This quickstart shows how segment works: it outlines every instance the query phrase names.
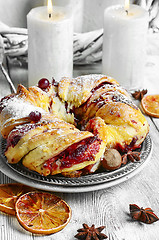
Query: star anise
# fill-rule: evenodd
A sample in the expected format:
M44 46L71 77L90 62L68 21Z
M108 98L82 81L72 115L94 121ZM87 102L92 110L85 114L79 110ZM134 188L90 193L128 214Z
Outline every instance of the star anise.
M144 209L139 207L135 204L131 204L129 205L130 209L130 214L133 219L144 223L150 224L159 220L159 218L156 216L151 208L146 208Z
M139 91L141 90L135 91L133 94L132 92L132 96L137 100L140 100L141 102L141 100L146 93L147 95L147 89L142 89L144 90Z
M124 165L129 161L133 162L138 161L140 161L140 152L134 152L136 151L132 152L134 151L129 151L123 155L122 158L122 164L124 164Z
M83 227L83 228L77 230L78 234L75 235L75 238L85 240L100 240L105 239L108 237L105 234L101 233L102 231L105 227L106 226L100 226L102 227L95 228L95 225L94 224L90 227L86 224L84 222Z

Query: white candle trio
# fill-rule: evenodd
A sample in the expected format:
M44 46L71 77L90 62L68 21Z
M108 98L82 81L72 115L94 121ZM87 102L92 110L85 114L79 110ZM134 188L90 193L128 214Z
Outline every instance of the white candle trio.
M58 82L62 76L72 77L73 63L73 20L71 14L65 8L59 7L53 7L53 11L51 5L49 9L45 6L43 7L38 7L31 10L27 16L28 36L28 83L29 86L36 85L41 78L46 78L50 81L53 77Z
M111 76L115 78L122 85L129 89L138 88L143 85L144 75L144 70L146 54L146 43L148 24L148 14L146 10L137 5L125 5L125 7L120 5L116 5L106 9L104 15L104 29L103 52L103 59L102 68L103 73Z

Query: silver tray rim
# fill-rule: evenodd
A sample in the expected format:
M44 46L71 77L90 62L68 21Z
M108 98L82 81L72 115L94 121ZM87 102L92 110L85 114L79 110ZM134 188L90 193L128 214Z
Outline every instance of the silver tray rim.
M141 149L141 160L138 162L131 162L120 168L114 171L108 172L95 173L90 175L84 176L77 178L69 178L53 176L49 177L44 177L39 174L35 173L31 171L22 169L19 172L19 169L15 168L15 165L12 165L7 162L6 158L3 153L3 147L0 148L0 171L6 175L10 178L17 182L19 182L38 189L49 191L71 193L88 192L108 188L118 184L127 180L131 178L140 172L145 166L151 158L152 150L153 146L151 138L149 134L148 134L143 143ZM0 142L2 146L4 140L1 135Z

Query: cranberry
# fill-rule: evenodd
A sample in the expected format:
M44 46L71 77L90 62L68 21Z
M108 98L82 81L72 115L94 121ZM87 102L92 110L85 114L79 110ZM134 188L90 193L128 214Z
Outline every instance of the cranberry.
M49 80L45 78L43 78L39 80L38 85L39 88L44 89L48 88L50 84Z
M41 119L42 116L40 112L37 111L33 112L34 111L30 112L29 117L32 121L37 122Z
M21 138L21 136L17 135L15 135L11 141L11 143L12 147L16 146L16 145L19 141Z

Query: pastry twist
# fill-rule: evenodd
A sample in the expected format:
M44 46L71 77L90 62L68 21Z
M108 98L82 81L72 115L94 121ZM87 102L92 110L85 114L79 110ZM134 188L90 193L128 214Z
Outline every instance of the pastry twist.
M148 124L145 118L139 109L133 103L130 96L126 90L119 85L117 81L109 77L103 75L93 74L78 77L74 79L66 78L62 78L58 84L54 82L44 89L37 86L30 87L28 90L23 86L19 84L17 93L4 97L0 103L0 119L2 136L7 139L7 146L5 151L5 155L9 163L15 164L21 161L26 168L37 172L44 176L57 174L61 173L66 176L70 173L78 171L82 174L95 171L100 164L100 160L107 148L115 148L123 152L134 149L139 147L144 140L149 130ZM39 113L40 119L32 119L30 113Z

